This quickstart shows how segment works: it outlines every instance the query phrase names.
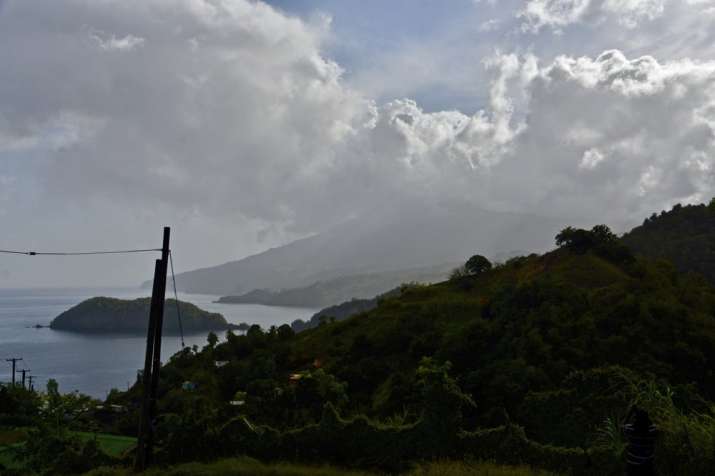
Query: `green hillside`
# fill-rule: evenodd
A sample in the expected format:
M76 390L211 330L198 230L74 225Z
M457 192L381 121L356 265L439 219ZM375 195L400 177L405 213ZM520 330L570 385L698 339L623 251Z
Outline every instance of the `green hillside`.
M697 272L706 277L711 283L715 284L715 199L708 205L689 205L685 206L677 205L668 211L664 211L659 214L654 214L642 224L623 236L622 241L635 252L646 257L667 259L674 263L679 270L685 272Z
M151 298L142 298L131 300L127 300L105 297L95 297L84 301L64 312L55 318L50 325L51 329L89 333L120 333L143 334L147 333L148 319L151 302ZM181 323L183 331L187 333L194 333L227 330L230 326L221 314L207 312L190 303L179 301L179 311L181 315ZM165 304L163 327L165 333L169 334L178 335L179 329L176 300L168 299Z
M566 229L556 237L559 248L547 254L514 258L491 270L433 285L405 287L398 296L381 300L374 310L295 335L288 325L264 331L254 325L243 337L229 333L225 343L176 354L163 370L160 406L167 430L162 439L166 461L228 456L243 452L256 457L283 458L368 468L397 469L414 459L475 457L583 474L609 474L604 467L618 467L618 424L634 401L649 409L666 436L657 450L676 465L664 474L694 474L715 461L715 432L710 403L715 397L712 367L715 360L715 288L695 276L679 274L669 263L634 257L605 226L590 231ZM116 398L137 407L138 388ZM181 384L188 380L199 385L194 392L183 391ZM214 361L229 362L215 367Z

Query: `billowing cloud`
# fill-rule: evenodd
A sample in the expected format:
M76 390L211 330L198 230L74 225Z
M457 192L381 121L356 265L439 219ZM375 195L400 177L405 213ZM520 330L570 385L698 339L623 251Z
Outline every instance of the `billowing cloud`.
M495 54L481 64L490 80L482 85L485 107L473 114L452 110L427 112L416 100L399 98L379 103L345 80L343 68L324 53L330 30L329 18L317 15L312 22L286 15L261 2L245 0L122 0L97 2L48 0L7 3L0 15L0 154L10 157L18 170L0 170L5 175L32 174L33 202L50 216L73 216L77 227L96 228L120 217L140 227L160 216L182 224L191 240L225 244L243 230L278 236L315 232L351 216L409 201L453 199L489 209L544 214L568 219L630 224L673 202L707 199L714 191L715 63L688 59L659 61L650 56L627 57L617 49L595 56L566 55L541 60L535 55ZM631 12L639 21L660 15L657 1L532 1L531 18L553 28L580 20L591 11ZM195 257L196 263L217 262L227 255L219 246L204 246L218 251Z
M384 161L397 160L404 166L393 170L396 182L417 176L416 184L435 195L466 199L481 207L568 217L573 220L606 221L622 226L633 223L649 213L677 202L706 201L715 190L715 63L684 60L661 63L649 56L629 59L618 50L609 50L595 58L563 56L541 65L534 56L498 55L486 64L495 71L489 107L470 117L457 112L425 113L413 102L391 103L379 110L380 119L371 134L391 137L378 147Z
M661 63L649 56L629 59L616 49L594 58L561 57L540 69L527 86L530 97L527 128L517 141L513 161L522 165L535 183L526 197L539 208L553 210L566 215L581 214L594 217L599 214L613 221L632 222L647 213L678 201L688 202L707 199L714 192L715 126L715 63L686 60Z

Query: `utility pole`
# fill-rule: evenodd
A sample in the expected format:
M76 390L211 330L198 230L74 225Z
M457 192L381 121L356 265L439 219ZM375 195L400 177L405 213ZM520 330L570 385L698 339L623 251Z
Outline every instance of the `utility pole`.
M143 393L141 414L140 418L135 466L135 471L143 471L151 462L154 431L153 424L156 408L156 400L161 362L161 346L163 319L168 261L169 257L170 227L165 227L163 232L162 259L156 260L149 319L144 369L142 376Z
M33 382L36 377L37 376L30 375L28 376L29 384L29 389L30 391L34 391L34 386Z
M26 373L29 372L29 369L23 369L18 371L22 374L22 385L23 389L26 388Z
M16 378L15 373L16 375L16 363L17 361L21 361L24 359L20 358L9 358L4 360L8 361L6 362L11 362L12 364L12 384L13 388L15 386Z

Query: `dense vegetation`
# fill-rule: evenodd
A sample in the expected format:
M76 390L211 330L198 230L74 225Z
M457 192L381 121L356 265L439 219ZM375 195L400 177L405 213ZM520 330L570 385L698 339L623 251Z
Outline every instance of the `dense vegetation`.
M217 461L212 463L188 463L171 467L152 470L145 473L149 476L265 476L382 476L377 473L362 471L352 471L326 466L311 466L281 463L275 464L265 464L253 459L244 457ZM404 476L549 476L546 472L537 471L527 467L500 466L490 463L446 462L437 462L419 466ZM119 469L101 468L92 472L87 476L127 476L135 473L127 469Z
M662 474L696 474L715 462L715 429L710 402L715 398L712 368L715 357L715 289L698 276L680 274L670 263L636 258L606 226L589 230L566 229L557 236L558 249L546 254L515 258L495 267L476 259L477 267L438 285L404 287L399 295L381 300L374 310L295 335L289 325L264 331L253 325L243 337L228 333L224 344L213 341L202 350L188 349L174 356L162 372L160 437L165 461L208 459L244 453L259 458L317 462L371 469L403 470L410 460L472 457L510 463L529 463L553 470L600 474L618 471L623 444L618 428L631 403L638 401L650 411L663 431L658 450ZM115 394L118 402L137 406L138 387L125 394ZM188 380L199 385L194 392L183 391L181 383Z
M79 332L118 333L139 333L146 334L151 298L143 298L132 300L126 300L104 297L96 297L84 301L59 315L50 324L51 329ZM179 311L181 315L181 324L185 333L194 333L212 331L227 330L230 326L222 315L205 311L190 303L179 301ZM165 304L163 327L165 334L179 334L179 321L177 315L176 301L169 299Z
M200 471L210 475L219 466L236 475L252 464L258 474L281 474L265 464L284 460L286 474L303 474L306 465L328 465L365 472L429 474L430 467L414 468L425 461L492 461L498 464L524 465L562 474L622 474L625 444L621 428L629 408L635 404L647 410L659 428L656 453L658 475L708 474L715 465L715 384L712 367L715 362L715 287L697 273L681 273L671 262L641 257L603 224L587 230L565 228L556 237L557 248L547 254L516 257L496 266L480 255L473 256L445 282L433 285L409 285L370 304L375 307L343 320L323 319L320 326L298 333L288 325L266 329L252 325L243 336L227 331L224 342L211 333L205 348L187 348L173 356L161 371L156 429L157 463L165 465L190 464L170 471ZM104 432L135 435L141 390L137 384L126 392L112 391L105 403L128 411L91 418L91 423ZM106 464L106 455L71 437L49 444L38 431L38 453L55 444L70 456L57 461L75 461L71 455L86 453L92 466ZM0 396L0 411L12 418L31 413L19 400ZM241 455L263 461L235 460L204 464ZM94 474L123 474L121 470L99 470ZM44 470L38 458L26 460Z
M106 409L100 402L76 393L61 394L56 382L50 378L45 392L30 391L22 387L0 386L0 472L3 476L32 474L49 475L74 474L83 473L101 465L119 464L124 453L134 446L135 438L98 434Z
M645 220L643 224L624 235L622 239L625 244L637 253L652 258L663 258L672 261L681 272L697 272L706 277L711 283L715 284L715 199L708 205L676 205L669 211L663 211L659 214L654 214Z

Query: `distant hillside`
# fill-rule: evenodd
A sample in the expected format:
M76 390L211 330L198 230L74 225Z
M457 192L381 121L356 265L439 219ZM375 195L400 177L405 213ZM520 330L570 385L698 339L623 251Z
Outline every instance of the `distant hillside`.
M381 299L398 296L401 291L400 287L369 299L352 299L339 304L327 307L316 313L306 322L299 318L291 323L291 327L294 332L301 332L305 330L314 328L324 323L344 320L351 317L371 310L377 307Z
M143 298L132 300L124 300L106 297L96 297L84 301L59 315L50 324L51 329L90 333L146 333L147 329L151 298ZM183 330L185 334L226 330L232 328L221 314L207 312L190 303L179 301L179 305ZM163 328L165 334L179 334L179 328L175 300L166 300Z
M239 296L229 296L221 297L218 302L225 303L243 303L286 306L321 308L338 304L349 300L371 298L407 282L431 283L444 281L456 264L450 264L434 267L405 270L390 272L347 276L321 281L305 287L277 291L263 290L255 290Z
M540 251L548 247L554 235L562 226L560 221L535 216L490 212L462 204L415 204L411 207L389 208L361 218L351 220L326 232L226 264L179 274L177 278L178 289L187 292L223 295L240 295L256 289L278 290L310 286L317 282L350 275L381 273L407 269L430 267L462 261L465 257L478 252L490 257L513 255L514 250Z
M711 283L715 284L715 199L707 206L703 204L682 206L677 204L669 211L664 211L659 214L654 214L643 223L622 237L623 243L640 255L649 257L666 259L674 263L678 270L686 272L696 272L706 277Z

